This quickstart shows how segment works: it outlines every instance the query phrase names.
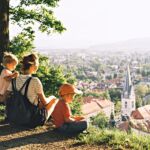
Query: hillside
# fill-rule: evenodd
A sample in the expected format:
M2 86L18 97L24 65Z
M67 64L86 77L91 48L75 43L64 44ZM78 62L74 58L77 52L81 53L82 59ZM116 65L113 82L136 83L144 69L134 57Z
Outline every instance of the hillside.
M64 49L63 47L62 49L60 48L51 49L48 47L38 48L37 51L41 52L45 54L51 53L49 54L57 53L61 54L74 53L83 52L87 53L91 52L95 52L97 53L103 51L109 51L116 52L120 51L125 52L130 52L134 51L139 52L146 52L150 50L150 38L138 38L136 39L132 39L124 41L118 41L118 42L102 44L93 45L89 46L91 47L78 49L72 48Z
M37 127L36 129L32 129L28 130L10 127L8 124L4 124L0 123L0 150L7 150L5 149L13 150L30 150L28 149L37 150L43 150L41 149L48 150L81 150L93 149L91 150L105 149L105 147L99 146L93 146L78 144L76 144L76 137L67 137L58 135L57 133L53 131L53 129L50 124L46 124L45 126L41 127Z

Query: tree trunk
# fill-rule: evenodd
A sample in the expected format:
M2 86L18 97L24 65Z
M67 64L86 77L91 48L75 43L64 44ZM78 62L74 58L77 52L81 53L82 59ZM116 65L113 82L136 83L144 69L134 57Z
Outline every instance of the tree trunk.
M0 0L0 64L1 64L2 62L2 58L3 58L4 51L8 51L9 49L9 0ZM2 66L1 65L0 66L0 72L2 68Z

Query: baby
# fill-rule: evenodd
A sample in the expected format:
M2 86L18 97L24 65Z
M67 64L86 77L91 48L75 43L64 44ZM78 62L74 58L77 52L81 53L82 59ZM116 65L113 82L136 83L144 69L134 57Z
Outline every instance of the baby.
M0 103L5 103L6 100L5 95L5 94L10 82L11 82L11 79L15 78L20 74L16 71L15 70L12 74L13 69L14 71L18 63L18 60L16 56L10 53L7 52L5 53L4 54L2 65L4 66L4 68L1 73L0 78Z

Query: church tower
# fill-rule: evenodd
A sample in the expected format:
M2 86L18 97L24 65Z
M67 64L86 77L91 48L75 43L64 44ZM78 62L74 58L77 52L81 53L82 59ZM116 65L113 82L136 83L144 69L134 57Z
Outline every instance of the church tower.
M124 86L121 98L121 106L122 106L121 110L121 114L124 115L130 116L132 111L135 110L135 95L134 88L132 84L130 72L129 66L128 65L127 70L125 80Z

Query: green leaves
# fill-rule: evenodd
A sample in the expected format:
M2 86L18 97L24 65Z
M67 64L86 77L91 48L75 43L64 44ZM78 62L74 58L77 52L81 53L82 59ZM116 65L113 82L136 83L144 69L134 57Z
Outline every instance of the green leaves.
M26 28L19 34L11 40L10 45L10 50L11 52L19 57L20 57L26 53L30 52L32 51L34 47L33 42L35 35L34 37L34 32L31 27L28 27Z
M144 136L131 133L132 134L128 134L124 131L121 131L117 129L109 130L111 129L102 129L96 128L93 126L91 126L88 130L89 134L80 134L79 139L77 142L79 145L79 143L93 145L101 145L107 149L122 150L126 149L143 150L148 150L150 147L150 137L148 136Z
M46 0L29 0L27 1L24 0L20 1L21 4L15 7L11 7L10 10L10 21L11 19L12 23L15 23L21 27L28 25L32 25L32 29L34 24L35 25L37 22L39 25L39 27L38 27L41 32L45 32L49 34L52 33L56 32L61 33L66 30L66 29L60 21L56 19L56 18L54 15L52 10L48 7L46 6L50 6L52 7L56 6L56 4L58 0L54 0L50 1ZM29 6L30 4L30 7L27 8L26 6ZM32 6L33 4L36 6Z
M107 128L108 127L108 123L109 121L108 117L105 117L107 116L103 113L100 113L96 116L91 118L91 120L92 124L102 129Z
M28 6L33 5L39 5L42 4L40 5L44 4L51 7L56 7L58 2L61 0L21 0L20 3L22 5Z

